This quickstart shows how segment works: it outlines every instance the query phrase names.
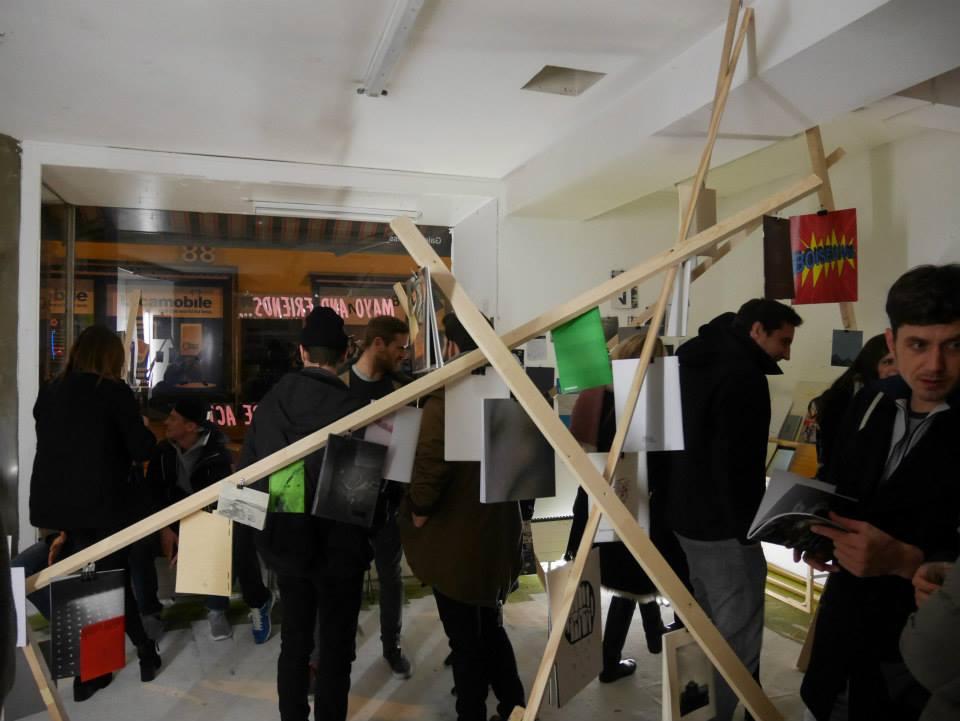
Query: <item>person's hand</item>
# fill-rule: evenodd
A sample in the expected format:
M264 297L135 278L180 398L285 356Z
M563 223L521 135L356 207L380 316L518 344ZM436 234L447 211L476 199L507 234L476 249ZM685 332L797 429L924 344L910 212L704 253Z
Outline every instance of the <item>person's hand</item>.
M169 563L171 568L176 564L178 552L178 536L170 527L164 527L160 533L160 541L162 553Z
M915 590L915 599L918 607L924 603L932 593L941 588L947 574L953 567L953 563L943 562L929 562L921 565L914 574L912 580Z
M794 562L802 561L817 571L831 573L838 571L839 567L832 560L828 553L820 552L804 552L798 548L793 548L793 555Z
M62 550L62 548L66 541L66 532L61 532L52 542L49 548L48 555L48 566L53 565L57 560Z
M811 526L811 531L832 540L834 544L834 557L841 566L855 576L862 577L885 575L898 575L909 580L919 565L923 562L923 552L918 548L900 541L885 532L866 522L841 516L831 512L830 519L847 530L840 530L828 526L818 525Z
M427 523L429 516L420 516L411 512L411 516L414 527L421 528Z

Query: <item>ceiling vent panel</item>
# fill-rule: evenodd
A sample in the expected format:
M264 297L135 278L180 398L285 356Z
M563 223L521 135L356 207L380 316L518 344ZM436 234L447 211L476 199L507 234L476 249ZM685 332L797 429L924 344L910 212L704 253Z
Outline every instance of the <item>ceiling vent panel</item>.
M604 77L605 73L551 65L546 65L523 86L524 90L571 96L578 96L587 90Z

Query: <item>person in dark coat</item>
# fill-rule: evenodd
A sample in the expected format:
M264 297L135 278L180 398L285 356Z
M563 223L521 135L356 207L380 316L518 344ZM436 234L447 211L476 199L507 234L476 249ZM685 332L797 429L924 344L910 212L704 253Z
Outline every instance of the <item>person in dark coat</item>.
M403 554L396 516L399 504L406 491L406 484L386 480L385 485L385 521L374 540L375 555L374 559L380 595L379 612L383 656L397 679L409 679L412 674L412 665L401 647L402 613L404 595L401 565ZM402 385L398 375L406 358L409 339L409 328L407 323L391 315L383 315L371 318L365 330L363 351L354 363L340 377L350 389L352 394L365 401L372 402L390 394Z
M897 374L897 370L893 354L888 348L884 334L878 334L867 341L851 366L835 380L826 391L811 402L811 407L818 428L816 436L817 456L819 468L818 476L824 476L823 469L829 462L843 420L855 395L864 387Z
M345 721L364 577L373 557L370 529L324 519L305 513L270 513L256 541L263 560L277 575L283 610L277 680L281 721L307 721L308 715L309 660L314 643L314 625L319 621L322 645L317 672L314 718L318 721ZM241 469L280 450L368 404L355 397L335 374L338 363L343 359L347 344L342 319L332 310L321 306L310 313L301 334L300 352L304 366L301 371L287 374L268 392L257 407L241 453ZM304 458L305 502L308 508L315 493L323 457L322 450ZM254 484L261 490L268 491L268 478Z
M486 721L486 700L491 687L498 701L499 718L508 719L515 707L524 705L525 696L513 649L502 620L502 605L517 580L521 566L521 511L519 502L480 504L480 462L446 462L444 426L445 412L443 392L438 391L426 398L410 487L398 514L398 524L407 560L418 579L432 587L440 618L451 647L458 721ZM455 315L444 316L447 358L478 347Z
M685 450L677 453L668 500L667 518L686 555L695 598L750 672L757 676L762 639L766 564L760 544L747 542L746 535L765 490L765 468L771 411L767 375L780 373L777 362L789 358L795 330L803 321L792 308L772 300L754 299L744 304L736 314L724 313L700 328L698 335L678 348ZM717 721L730 721L738 700L728 684L717 673Z
M93 325L82 331L71 348L63 374L41 389L35 407L37 445L30 490L30 521L35 527L61 530L63 539L59 553L64 557L79 551L135 522L147 504L140 469L135 465L146 461L157 442L141 415L132 390L120 380L124 362L124 347L117 335L104 326ZM155 644L145 633L127 573L125 577L125 630L137 649L142 681L152 681L162 662ZM111 673L83 682L74 678L74 699L85 700L112 680ZM123 549L95 563L98 570L128 569L128 550Z
M815 525L812 530L834 541L832 556L806 554L804 559L817 570L831 572L821 599L810 660L800 691L811 716L819 721L836 718L877 721L911 721L918 717L930 694L910 675L899 650L899 636L915 606L911 579L924 561L953 560L960 551L957 528L960 517L960 483L956 482L960 459L960 290L960 264L918 267L901 276L889 290L886 307L891 327L885 333L901 373L859 393L844 424L825 480L835 485L838 493L859 499L850 517L831 516L845 531Z
M177 399L165 422L166 438L158 444L149 462L146 479L152 502L151 512L159 511L229 476L232 472L231 454L226 446L226 437L207 419L209 405L197 396L183 396ZM148 635L159 640L164 628L160 618L162 607L157 596L158 584L154 559L162 554L171 564L176 563L179 523L175 523L133 544L130 552L132 580ZM254 545L254 530L242 523L233 526L233 576L239 581L244 601L249 606L255 643L264 643L269 638L272 595L263 583ZM232 629L226 615L230 600L228 596L207 596L206 601L211 636L215 641L232 637Z
M633 658L621 659L635 607L639 605L649 653L657 654L662 651L662 636L665 631L655 586L622 542L599 543L602 585L614 591L606 617L603 635L603 668L599 676L600 683L609 683L634 673L637 664ZM581 392L575 404L571 419L571 433L589 452L609 452L616 430L616 419L613 390L607 386ZM681 579L686 581L687 574L686 561L678 542L662 518L670 472L670 458L668 453L647 453L646 457L651 528L650 537ZM565 558L572 559L578 549L588 518L589 505L586 492L579 487L573 509L573 518ZM611 353L613 360L639 358L646 336L645 330L620 344ZM663 357L663 347L658 338L656 343L655 357Z

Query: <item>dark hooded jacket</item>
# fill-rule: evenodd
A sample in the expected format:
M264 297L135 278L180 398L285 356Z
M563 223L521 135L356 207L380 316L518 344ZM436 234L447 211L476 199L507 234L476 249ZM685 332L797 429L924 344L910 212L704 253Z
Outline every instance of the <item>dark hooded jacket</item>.
M307 368L285 375L258 404L242 450L239 466L243 468L276 452L366 405L364 401L355 398L335 375L316 368ZM274 571L285 575L350 577L365 572L373 555L369 529L318 518L308 514L268 513L265 527L257 536L257 546L264 561ZM322 449L305 458L305 500L308 507L315 493L323 458ZM269 480L265 477L253 485L260 490L268 492Z
M776 363L745 331L734 326L735 313L724 313L700 328L697 336L678 348L685 450L675 454L671 482L667 499L667 518L672 530L688 538L707 541L734 538L746 543L746 534L765 490L765 466L770 420L770 398L766 375L782 373Z
M159 443L151 457L146 476L148 486L154 511L162 509L184 498L187 494L178 484L178 465L177 451L172 442L165 440ZM209 422L204 422L201 428L208 435L190 475L191 492L195 493L229 476L232 471L231 455L226 446L226 439L223 433Z
M960 391L956 390L946 401L950 408L928 415L926 432L912 445L888 479L882 480L897 415L905 412L911 389L899 375L864 389L855 397L835 446L835 460L828 466L826 480L836 485L838 493L859 499L854 515L897 539L921 549L926 560L953 560L960 550L957 529L960 518L960 486L957 476L960 460ZM859 578L842 569L830 576L821 599L810 663L801 688L802 699L817 719L828 719L836 696L848 687L850 721L908 721L917 718L929 694L907 673L898 644L899 636L915 606L911 580L890 575Z

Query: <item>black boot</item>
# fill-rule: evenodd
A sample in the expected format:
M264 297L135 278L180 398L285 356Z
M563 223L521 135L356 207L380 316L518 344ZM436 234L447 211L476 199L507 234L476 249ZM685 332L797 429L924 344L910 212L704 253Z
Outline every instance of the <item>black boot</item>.
M611 599L604 628L603 641L603 668L598 678L601 683L609 683L634 673L636 669L636 662L632 659L620 659L629 630L636 602L632 599L616 596Z
M99 690L109 685L113 678L113 673L108 673L82 682L79 676L74 678L73 683L73 697L75 702L82 702L87 700Z
M158 652L158 646L155 641L150 641L137 647L137 652L139 660L141 682L146 682L153 681L161 665L161 658Z
M662 619L658 602L654 600L640 605L640 611L648 649L651 654L659 654L662 650L662 638L665 628Z

